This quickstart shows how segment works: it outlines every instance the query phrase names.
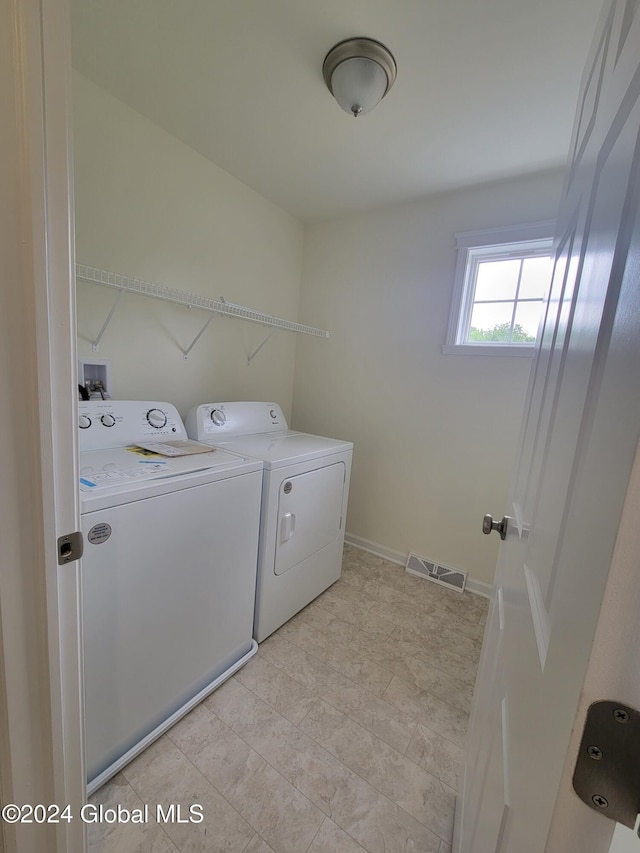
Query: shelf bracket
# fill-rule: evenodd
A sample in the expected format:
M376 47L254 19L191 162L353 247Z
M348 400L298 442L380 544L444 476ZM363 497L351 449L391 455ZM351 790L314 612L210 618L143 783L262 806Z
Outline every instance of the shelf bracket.
M258 353L265 345L276 332L278 328L274 327L258 347L248 356L247 361L247 365L249 365L253 359Z
M121 299L125 292L125 289L120 289L113 305L104 323L92 345L93 352L99 352L99 345L102 337L109 325L112 318Z
M190 345L186 350L183 350L183 358L186 360L189 354L195 345L215 318L215 314L211 313L209 317L200 331L196 336Z

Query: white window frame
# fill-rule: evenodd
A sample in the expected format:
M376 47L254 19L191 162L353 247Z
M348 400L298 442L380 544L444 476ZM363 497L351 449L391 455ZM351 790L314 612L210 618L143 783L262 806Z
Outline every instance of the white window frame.
M483 342L471 343L465 340L468 331L474 300L474 293L478 262L492 258L507 258L511 252L516 257L521 257L523 253L544 255L549 254L555 227L554 219L499 228L455 233L457 256L453 294L447 336L442 349L443 354L459 354L532 357L535 350L535 343L506 344L499 342Z

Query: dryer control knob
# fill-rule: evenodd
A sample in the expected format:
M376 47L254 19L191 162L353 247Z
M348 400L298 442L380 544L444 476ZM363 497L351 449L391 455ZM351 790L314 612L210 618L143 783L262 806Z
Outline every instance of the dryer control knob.
M106 415L101 416L101 422L104 426L109 427L113 427L116 421L113 415L109 414L104 414Z
M153 408L147 412L146 418L149 425L156 429L162 429L167 423L167 417L165 413L157 408Z
M210 417L212 422L217 426L223 426L226 422L226 415L222 410L214 409L211 413Z
M88 429L91 425L91 419L86 415L79 415L79 429Z

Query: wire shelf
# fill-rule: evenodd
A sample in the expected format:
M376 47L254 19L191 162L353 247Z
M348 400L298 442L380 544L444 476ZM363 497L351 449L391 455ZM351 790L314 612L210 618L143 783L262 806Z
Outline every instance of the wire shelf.
M330 332L309 326L297 323L255 310L245 306L227 302L223 298L216 300L135 278L129 277L78 263L76 267L76 279L114 288L122 292L129 292L183 305L192 308L197 308L218 314L254 322L273 328L325 338L330 338Z

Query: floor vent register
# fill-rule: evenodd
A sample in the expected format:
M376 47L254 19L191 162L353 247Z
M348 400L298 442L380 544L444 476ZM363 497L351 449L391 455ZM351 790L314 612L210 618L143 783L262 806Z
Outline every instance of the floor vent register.
M460 593L464 592L467 574L460 570L438 564L423 557L410 553L406 565L406 571L417 576L422 577Z

